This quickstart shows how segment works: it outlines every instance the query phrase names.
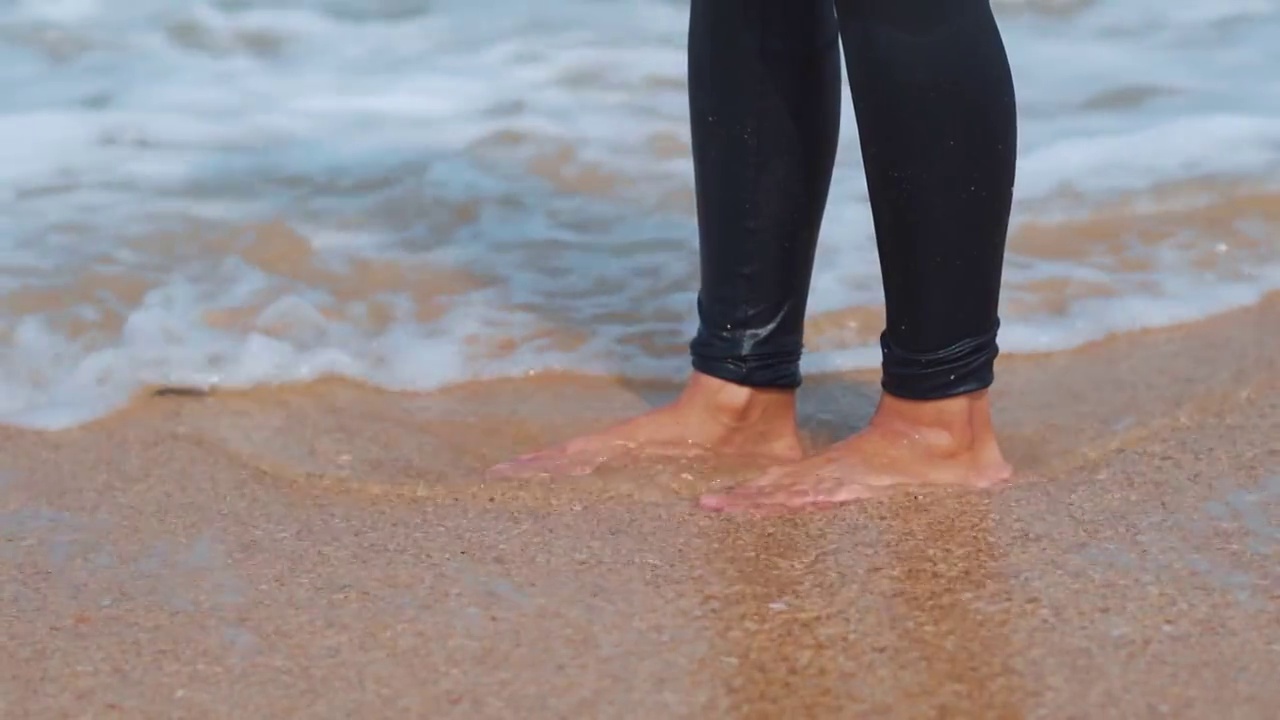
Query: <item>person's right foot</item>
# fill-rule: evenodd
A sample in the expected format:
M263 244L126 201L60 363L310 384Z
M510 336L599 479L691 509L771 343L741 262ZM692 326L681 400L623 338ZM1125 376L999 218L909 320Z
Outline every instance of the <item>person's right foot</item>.
M529 454L490 468L485 475L488 479L533 477L547 475L586 475L608 460L626 451L654 455L683 455L708 452L750 456L769 462L794 462L804 455L796 424L795 391L744 387L695 372L679 398L672 403L601 431L575 438L557 446Z

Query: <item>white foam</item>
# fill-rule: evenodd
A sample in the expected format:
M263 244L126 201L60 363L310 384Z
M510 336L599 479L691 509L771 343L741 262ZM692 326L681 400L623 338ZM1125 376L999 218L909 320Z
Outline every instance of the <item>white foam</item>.
M534 2L458 0L382 3L341 0L170 3L166 0L19 0L0 8L0 333L0 421L54 429L97 418L148 385L239 387L343 374L398 389L428 389L468 379L554 368L671 376L685 365L681 354L637 355L629 338L639 334L678 339L692 330L696 261L692 216L671 200L689 197L689 159L654 156L647 141L656 134L688 142L687 102L683 92L685 8L664 0ZM1018 83L1021 122L1017 220L1051 219L1041 202L1068 187L1088 202L1209 175L1270 187L1280 175L1280 4L1267 0L1116 0L1061 18L1022 12L1001 18ZM1273 243L1221 272L1199 269L1188 247L1172 242L1149 252L1154 271L1126 273L1101 263L1037 260L1011 253L1007 274L1012 287L1036 279L1085 278L1117 288L1117 296L1076 301L1057 315L1005 315L1001 346L1012 353L1060 350L1116 332L1191 320L1254 301L1280 284L1280 252ZM454 269L497 281L452 297L440 318L419 322L406 296L376 298L398 309L393 323L376 329L366 318L370 298L340 301L333 287L308 286L201 239L277 215L305 234L318 265L363 257ZM845 109L841 151L809 306L816 312L880 303L880 284L851 111ZM556 157L568 176L585 167L617 179L622 192L573 195L528 168ZM132 277L152 288L139 303L103 290L87 306L75 290L90 271ZM879 354L870 346L814 353L807 371L875 365ZM40 288L79 299L62 306L6 311L8 298ZM589 328L586 344L567 350L538 339L543 329ZM1125 87L1154 89L1150 99L1128 106L1095 102L1100 93ZM244 324L211 324L210 311L258 308ZM497 336L525 340L504 354L476 348ZM524 144L474 147L499 133L523 134ZM475 222L453 229L450 213L473 202ZM133 241L152 235L173 238L163 254ZM1001 11L1045 4L1008 0ZM72 320L99 328L71 333Z
M1223 114L1182 116L1130 131L1088 136L1077 135L1048 143L1023 155L1019 167L1018 191L1022 197L1046 196L1067 184L1085 191L1124 191L1149 185L1153 179L1196 178L1222 173L1269 175L1280 169L1280 117L1269 117Z

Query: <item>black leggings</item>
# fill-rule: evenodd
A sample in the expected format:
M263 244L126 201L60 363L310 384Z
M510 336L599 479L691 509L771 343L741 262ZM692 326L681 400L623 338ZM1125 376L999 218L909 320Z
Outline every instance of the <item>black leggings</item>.
M840 40L850 81L884 285L887 327L881 337L884 391L909 399L938 399L980 390L993 383L1001 273L1015 171L1016 118L1013 82L1001 36L987 0L692 0L688 55L689 89L701 262L700 327L690 347L695 370L735 383L754 387L797 388L805 312L816 247L836 153L841 102Z

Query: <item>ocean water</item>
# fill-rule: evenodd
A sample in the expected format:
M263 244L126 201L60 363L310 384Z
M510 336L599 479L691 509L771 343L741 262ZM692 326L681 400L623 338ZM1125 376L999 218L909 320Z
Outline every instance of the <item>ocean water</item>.
M662 0L560 0L554 3L469 0L0 0L0 422L58 429L99 417L154 386L241 387L341 375L396 389L429 389L473 379L559 369L675 378L684 370L697 273L683 71L687 3ZM1008 353L1058 351L1114 333L1187 321L1255 302L1280 284L1280 0L996 0L1020 99L1020 158L1015 225L1007 266L1002 346ZM880 284L851 108L846 104L841 153L814 280L807 372L875 366Z

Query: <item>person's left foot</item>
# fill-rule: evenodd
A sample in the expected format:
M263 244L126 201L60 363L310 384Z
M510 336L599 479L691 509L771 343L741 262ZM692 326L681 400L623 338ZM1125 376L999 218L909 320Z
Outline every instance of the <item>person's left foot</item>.
M938 401L916 402L885 396L868 428L812 458L771 470L755 480L728 491L704 495L698 504L712 511L772 510L825 506L882 495L892 490L913 486L963 486L979 488L1000 484L1012 477L1012 468L1004 459L996 442L986 392Z

